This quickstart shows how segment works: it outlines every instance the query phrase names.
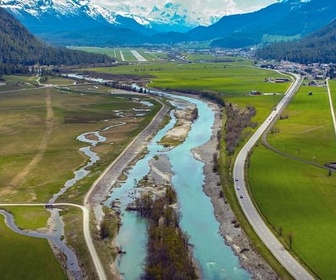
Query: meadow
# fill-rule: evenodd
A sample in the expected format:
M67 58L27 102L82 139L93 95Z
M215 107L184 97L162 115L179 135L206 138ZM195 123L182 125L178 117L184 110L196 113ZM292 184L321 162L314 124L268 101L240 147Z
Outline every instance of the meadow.
M336 196L335 175L329 176L328 171L323 169L314 167L282 156L271 151L260 145L255 148L251 158L248 173L250 188L252 194L255 202L265 219L278 237L286 244L289 250L289 239L288 235L292 234L293 238L292 251L321 279L333 279L336 274L336 268L334 264L334 252L336 248L336 239L335 235L336 227L335 219L336 209Z
M27 230L31 230L44 228L47 226L47 222L50 216L50 212L46 211L44 207L40 206L30 206L29 208L22 206L13 206L9 207L2 207L2 208L13 215L15 220L16 225L21 229Z
M1 261L0 271L1 279L6 280L18 279L35 280L41 280L48 279L55 280L68 279L58 263L50 248L47 240L27 237L14 233L5 224L2 215L0 218L0 263Z
M331 117L328 96L326 87L320 87L302 86L282 115L285 117L277 122L275 126L278 132L274 133L268 135L268 141L275 147L284 152L303 159L313 161L323 165L334 160L335 138L335 134ZM310 91L313 94L309 95Z
M134 118L133 108L143 108L142 104L137 101L131 101L129 96L119 96L115 94L106 94L107 88L100 88L101 92L90 92L84 88L80 91L68 93L54 89L33 89L0 96L0 144L2 148L0 152L0 182L1 202L45 202L63 186L65 182L73 176L73 171L85 163L87 159L77 149L87 145L76 140L77 136L84 132L95 131L123 121L128 121L126 126L114 129L114 135L117 139L112 139L112 134L108 131L104 133L111 138L105 143L98 145L95 149L99 151L103 162L107 165L139 131L143 129L158 109L158 104L153 101L155 105L153 111L142 117ZM113 110L125 110L125 119L116 116ZM49 111L50 116L46 119Z
M46 82L66 86L61 88L29 88L17 87L18 91L8 93L4 91L0 95L0 203L47 203L49 199L63 187L66 181L74 177L73 172L85 164L88 159L78 149L89 144L79 142L76 137L85 132L101 131L101 135L105 136L107 140L93 148L100 158L97 164L91 167L89 176L78 182L57 200L82 204L84 195L104 169L115 159L138 133L144 129L161 107L159 103L149 97L134 96L127 92L120 93L104 86L80 85L74 86L70 79L50 78ZM0 259L2 263L0 271L1 279L66 279L47 241L40 239L28 238L12 233L1 221L0 228ZM68 223L65 234L68 241L76 250L80 261L85 264L86 272L95 275L82 233L81 212L65 209L62 214ZM42 207L6 207L15 217L17 225L24 229L45 228L50 214ZM9 86L37 78L10 76L5 78ZM135 116L134 108L138 109L149 108L139 101L146 101L153 104L150 111L143 116ZM127 124L104 131L100 130L123 122ZM123 117L117 115L115 110L123 112Z
M131 65L107 68L95 68L94 71L112 74L124 74L145 76L152 75L151 83L147 86L167 90L176 90L189 91L187 90L216 92L220 93L226 102L234 102L244 107L248 105L254 105L262 114L260 120L264 119L274 106L280 99L282 94L287 90L289 83L277 83L265 82L265 78L278 78L284 76L272 71L255 68L251 62L247 60L237 59L238 61L222 63L188 63L184 62L156 63L152 63L136 65ZM256 96L246 95L252 91L257 91L268 95ZM197 60L201 57L197 55Z
M321 279L333 279L336 274L333 258L336 241L334 233L336 229L335 217L336 209L336 187L334 183L335 175L324 168L318 168L299 161L293 160L266 149L261 145L257 145L252 154L248 171L251 192L255 201L266 221L283 242L289 247L289 234L293 235L293 252ZM312 87L303 85L282 114L283 118L275 123L276 133L269 134L267 138L269 143L284 153L322 165L335 161L335 134L330 113L329 101L326 87ZM331 80L331 89L336 90L336 82ZM332 98L335 103L335 90Z

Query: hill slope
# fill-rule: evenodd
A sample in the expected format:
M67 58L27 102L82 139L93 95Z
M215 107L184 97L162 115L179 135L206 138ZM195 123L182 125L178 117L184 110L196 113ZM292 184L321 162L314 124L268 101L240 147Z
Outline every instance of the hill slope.
M13 71L9 69L16 69L23 66L28 66L37 64L42 65L68 65L104 63L109 63L113 62L113 59L103 55L99 55L91 54L79 51L75 51L64 48L58 48L49 46L38 40L31 34L11 15L0 7L0 66L2 72Z
M304 63L336 63L336 20L335 20L322 29L313 34L298 41L285 43L279 43L268 46L262 49L258 50L257 55L258 57L266 59L287 60L295 62Z
M208 27L202 27L196 28L187 33L189 40L199 41L202 40L215 40L212 46L229 47L243 47L261 43L264 34L279 36L297 36L302 37L315 31L330 23L336 16L335 12L336 8L336 0L312 0L308 1L296 0L289 0L273 4L265 8L255 12L240 15L226 16L221 19L216 23Z

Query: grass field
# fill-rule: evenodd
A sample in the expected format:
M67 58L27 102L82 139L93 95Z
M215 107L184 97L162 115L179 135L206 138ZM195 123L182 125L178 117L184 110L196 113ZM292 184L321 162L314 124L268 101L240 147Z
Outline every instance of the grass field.
M105 54L110 56L116 58L116 60L120 62L123 61L136 62L138 61L135 56L131 53L131 50L135 50L141 55L149 62L155 61L159 61L164 59L167 58L167 54L164 52L155 50L151 50L142 48L111 48L105 47L107 48L93 47L79 47L75 46L77 47L69 47L71 48L84 51L95 53Z
M279 237L288 245L289 241L288 236L289 232L293 234L293 251L317 274L320 279L334 279L336 274L336 268L334 264L334 252L336 248L336 239L335 235L336 227L335 217L336 213L336 194L335 175L329 176L326 170L317 168L298 162L289 159L272 152L260 145L254 151L251 160L249 171L249 176L251 191L258 207L272 227L279 234L280 228L282 228L282 236Z
M283 115L288 117L288 119L284 119L277 122L275 127L279 129L279 133L268 134L268 141L277 148L285 152L310 161L315 161L323 165L335 160L335 136L329 106L329 101L326 87L316 87L302 86L291 102L287 109L284 111ZM314 94L308 95L309 91Z
M148 75L153 76L149 85L151 87L160 88L164 90L180 90L211 91L220 93L225 101L234 103L244 108L249 105L255 106L257 114L252 121L259 122L263 121L282 97L282 94L289 88L289 83L284 83L280 84L276 83L265 82L265 78L271 77L275 78L284 77L280 74L272 71L254 68L251 61L241 59L237 59L233 62L219 63L153 63L137 65L132 65L109 68L100 68L92 69L98 72L117 74L144 75ZM254 90L270 95L252 96L246 94ZM280 93L280 95L273 95L273 93ZM195 58L200 58L196 55Z
M84 196L92 184L101 173L120 153L137 134L144 129L161 107L159 103L149 97L141 97L128 94L119 94L115 89L111 95L112 89L102 86L82 85L70 86L73 82L69 79L49 78L48 83L67 86L60 90L55 88L31 89L0 94L0 158L0 202L5 203L35 202L45 203L64 186L65 182L74 177L73 173L89 160L78 149L89 144L78 142L75 138L84 132L99 131L109 126L126 122L126 124L100 133L108 139L93 148L100 158L97 164L91 167L90 174L67 191L58 201L76 202L81 204ZM63 273L46 240L27 238L14 234L0 223L0 233L1 267L0 271L1 279L46 279L49 274L51 279L65 279ZM81 213L72 210L62 212L66 221L71 221L71 225L67 225L65 235L68 240L76 249L80 262L84 263L87 271L91 275L95 275L82 234ZM24 229L34 229L41 228L46 226L49 214L43 207L7 207L6 209L14 214L17 225ZM150 111L143 116L136 116L134 109L149 109L140 101L147 101L153 104ZM24 82L37 78L10 76L5 79L12 84ZM114 110L123 111L123 118L117 115ZM3 241L4 232L9 235ZM39 255L43 260L35 261ZM14 255L20 255L15 261ZM29 258L26 263L24 257Z
M4 222L2 215L0 219L0 263L1 261L0 270L1 279L6 280L20 279L31 280L42 280L47 279L56 280L67 279L51 250L47 241L48 240L27 237L17 234L8 229Z
M293 234L293 252L321 279L334 279L336 275L336 269L333 262L336 239L334 233L336 229L336 223L334 218L336 213L336 195L335 174L330 175L328 170L314 167L301 162L292 160L268 150L260 145L254 149L248 172L251 190L256 203L266 219L281 240L289 246L289 234ZM330 113L329 101L326 87L316 87L302 86L286 110L282 114L285 118L276 122L275 126L280 132L267 135L269 143L285 153L323 165L335 161L335 134ZM336 82L331 80L331 90L334 91L333 98L335 103Z
M115 142L112 138L107 142L97 146L96 150L100 152L100 156L107 162L113 159L122 148L147 124L158 109L158 104L153 101L155 105L153 111L143 117L134 118L134 112L132 108L143 108L141 104L136 101L131 101L128 96L108 95L103 87L103 92L86 92L84 87L82 92L67 94L60 92L55 89L43 89L18 92L0 96L0 144L2 145L0 161L0 190L2 202L44 202L60 189L66 181L73 176L72 172L87 160L78 150L81 146L87 145L77 141L75 137L84 132L95 131L123 121L128 121L126 126L119 129L120 134ZM112 110L125 110L125 119L118 118ZM48 121L46 121L46 114L51 114ZM34 165L30 168L26 169L33 161ZM115 143L111 145L109 141Z
M37 229L44 228L47 226L47 222L50 216L50 214L45 208L40 206L32 207L27 207L14 206L10 207L6 207L2 208L4 209L8 212L12 213L14 216L15 222L18 227L25 230Z

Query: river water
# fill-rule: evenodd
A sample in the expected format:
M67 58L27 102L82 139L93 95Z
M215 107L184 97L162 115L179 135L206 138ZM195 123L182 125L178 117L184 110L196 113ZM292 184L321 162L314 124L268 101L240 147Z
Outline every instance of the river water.
M121 203L120 211L122 212L122 225L117 240L117 244L127 254L120 255L117 260L117 266L124 280L139 279L142 272L146 253L145 249L147 241L146 235L147 221L139 217L136 213L124 211L127 204L137 195L136 182L149 173L149 162L155 155L164 154L168 155L174 174L172 178L172 184L177 193L179 209L182 214L180 227L190 235L190 242L193 246L194 257L199 264L203 279L250 279L249 273L240 266L239 260L230 247L226 245L223 238L219 233L219 224L214 215L214 209L209 197L203 191L204 178L203 169L203 163L195 159L192 153L192 149L202 145L210 139L212 133L211 128L214 122L214 113L206 103L200 100L180 96L181 99L195 104L198 108L199 118L195 121L185 142L174 149L167 150L157 143L168 130L173 127L176 121L173 115L169 124L159 132L148 145L148 154L134 165L127 175L127 179L119 188L113 189L110 197L105 204L110 205L114 200Z

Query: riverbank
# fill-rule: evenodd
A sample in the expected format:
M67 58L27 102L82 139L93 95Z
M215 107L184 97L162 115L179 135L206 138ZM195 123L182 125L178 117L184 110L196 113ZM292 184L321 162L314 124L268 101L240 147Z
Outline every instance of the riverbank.
M220 224L220 234L224 237L225 241L233 250L240 260L241 265L251 273L253 279L268 279L266 280L278 279L277 275L267 263L251 245L249 239L240 227L237 227L235 215L231 209L229 204L225 202L225 197L222 196L222 188L219 175L213 172L213 153L219 153L217 146L218 142L217 137L217 132L221 130L222 120L220 116L220 110L216 104L209 102L209 105L215 113L215 121L213 126L211 139L205 144L193 150L195 157L204 163L204 172L205 176L204 191L211 199L212 205L213 203L216 218Z
M237 225L235 216L228 203L227 204L223 193L219 175L213 172L214 162L214 154L219 154L217 133L221 130L222 122L220 108L212 102L207 102L215 114L215 120L212 129L212 135L209 141L203 145L193 150L194 157L204 163L204 173L205 177L204 186L204 191L211 199L213 205L216 218L220 224L219 230L225 241L239 258L241 266L245 269L249 271L253 279L278 279L278 276L253 247L248 238L241 228ZM170 177L171 177L170 163L160 157L159 160L153 160L150 165L151 169L148 177L150 181L164 183L171 185ZM200 276L200 270L195 261L196 267Z
M256 253L250 244L248 238L236 224L234 215L229 206L225 201L222 195L222 188L219 176L213 172L213 167L214 153L220 153L217 149L218 145L217 134L221 129L222 120L221 120L219 107L213 103L207 102L215 114L215 120L212 129L212 135L210 140L205 144L193 150L194 157L205 163L203 170L205 176L204 191L211 199L216 217L220 225L219 230L225 241L233 250L234 253L239 257L241 265L251 273L253 279L276 279L277 276L261 257ZM130 152L127 148L121 157L112 164L106 173L102 175L103 180L97 180L97 187L90 198L90 204L97 206L106 193L117 179L118 174L120 174L130 162L129 160L121 159L126 156L131 158L139 151L137 150ZM153 176L155 183L167 183L168 180L171 181L171 168L165 159L163 164L161 160L154 160L150 163L152 172L149 177ZM138 138L135 146L142 147L144 143L148 141L149 138L143 136L142 141ZM163 189L157 188L158 191ZM162 181L160 182L160 176Z

